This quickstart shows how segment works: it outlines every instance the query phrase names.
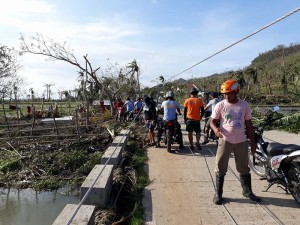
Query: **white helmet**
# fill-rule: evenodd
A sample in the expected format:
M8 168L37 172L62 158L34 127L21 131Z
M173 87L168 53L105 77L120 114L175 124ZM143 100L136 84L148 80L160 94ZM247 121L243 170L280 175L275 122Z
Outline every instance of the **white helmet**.
M174 94L173 91L168 91L165 96L165 98L174 98Z

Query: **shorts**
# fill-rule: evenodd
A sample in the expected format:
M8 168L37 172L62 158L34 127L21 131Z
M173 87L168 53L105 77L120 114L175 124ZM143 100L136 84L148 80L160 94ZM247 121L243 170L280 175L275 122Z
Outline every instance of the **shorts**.
M156 122L152 120L147 120L146 122L146 126L149 130L153 131L154 130L156 126Z
M201 132L200 121L201 120L195 120L187 119L186 124L186 131L190 132L189 133L194 131L195 133L199 133Z

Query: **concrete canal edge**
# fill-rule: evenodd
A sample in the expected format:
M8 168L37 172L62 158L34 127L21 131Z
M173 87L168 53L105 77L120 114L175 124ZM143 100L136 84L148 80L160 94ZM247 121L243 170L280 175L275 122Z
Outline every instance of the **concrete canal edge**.
M90 193L86 197L78 211L73 219L71 224L82 225L93 225L94 223L95 209L98 207L106 207L111 191L113 175L113 171L119 164L121 160L122 156L122 151L125 150L130 132L129 130L122 130L119 135L115 137L111 145L107 149L103 155L101 159L100 164L95 165L95 166L86 178L81 186L80 191L80 200L82 200L89 189L91 188ZM70 220L77 209L79 205L75 204L67 204L52 225L58 225L67 224ZM93 182L95 184L92 188ZM100 177L97 179L98 175Z

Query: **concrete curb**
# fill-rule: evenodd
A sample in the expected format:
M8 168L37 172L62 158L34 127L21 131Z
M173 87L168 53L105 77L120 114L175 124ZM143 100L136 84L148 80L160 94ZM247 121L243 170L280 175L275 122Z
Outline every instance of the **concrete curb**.
M114 169L118 166L121 160L122 156L122 151L126 149L127 141L130 134L130 130L122 130L119 135L115 137L110 147L107 148L107 149L101 158L100 163L96 165L89 174L81 186L80 191L80 199L82 200L84 196L87 191L91 188L88 196L86 198L83 205L80 208L74 218L71 224L74 225L94 225L94 216L96 207L104 207L106 206L111 193L112 185L113 173ZM74 204L67 204L63 210L53 223L55 225L67 224L67 223L73 215L78 206ZM95 180L99 176L99 177L92 189L91 187Z

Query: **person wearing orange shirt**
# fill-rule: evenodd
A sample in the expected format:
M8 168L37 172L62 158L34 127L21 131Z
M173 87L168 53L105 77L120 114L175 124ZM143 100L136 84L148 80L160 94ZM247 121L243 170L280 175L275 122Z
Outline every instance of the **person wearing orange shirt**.
M190 149L193 150L194 149L193 140L193 132L197 133L196 134L196 146L198 150L202 150L202 148L200 144L201 131L200 122L201 119L204 114L204 104L202 100L198 98L198 92L199 92L196 88L192 88L190 91L190 98L186 99L184 103L184 121L186 125L186 129L188 132L188 136L190 145Z

